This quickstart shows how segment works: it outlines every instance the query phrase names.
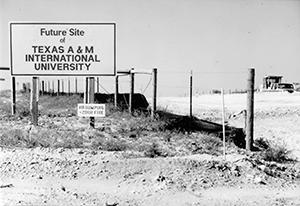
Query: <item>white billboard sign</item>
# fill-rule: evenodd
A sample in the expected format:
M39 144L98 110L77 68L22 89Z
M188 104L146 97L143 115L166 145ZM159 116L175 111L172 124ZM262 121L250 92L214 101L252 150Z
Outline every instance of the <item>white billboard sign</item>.
M83 117L105 117L105 104L78 104L78 116Z
M10 23L10 48L11 74L22 76L111 76L115 75L116 69L116 27L115 23Z

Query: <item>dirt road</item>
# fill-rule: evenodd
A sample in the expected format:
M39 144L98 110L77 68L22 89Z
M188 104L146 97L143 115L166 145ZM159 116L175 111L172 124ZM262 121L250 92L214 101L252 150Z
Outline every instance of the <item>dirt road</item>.
M60 149L54 150L37 148L16 150L1 149L1 205L137 205L241 205L300 205L300 189L299 182L287 177L273 178L265 174L258 169L242 155L232 155L227 157L227 162L223 162L222 158L208 155L197 155L186 157L162 158L148 159L150 158L126 159L123 152L98 152L87 150L66 150Z

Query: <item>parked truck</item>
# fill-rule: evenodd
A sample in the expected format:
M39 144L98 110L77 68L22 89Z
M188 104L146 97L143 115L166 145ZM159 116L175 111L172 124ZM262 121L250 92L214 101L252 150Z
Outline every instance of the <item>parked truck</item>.
M283 83L282 80L283 76L279 76L267 75L263 78L263 84L260 86L259 91L262 92L282 92L286 91L290 93L293 93L294 91L294 85L291 83Z

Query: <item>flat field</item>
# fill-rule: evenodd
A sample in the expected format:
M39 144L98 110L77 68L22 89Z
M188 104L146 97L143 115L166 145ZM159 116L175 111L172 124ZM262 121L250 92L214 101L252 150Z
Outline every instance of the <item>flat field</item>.
M263 138L286 145L292 152L294 156L300 158L300 93L296 92L291 94L286 92L267 92L265 93L255 93L254 98L254 139ZM221 95L216 94L214 95L201 95L193 98L193 115L201 119L209 120L220 123L222 122L222 99ZM229 125L243 128L245 127L245 113L237 114L240 112L247 109L247 94L224 94L225 118ZM190 109L190 98L163 97L158 99L158 103L162 109L166 109L175 112L175 113L189 115Z

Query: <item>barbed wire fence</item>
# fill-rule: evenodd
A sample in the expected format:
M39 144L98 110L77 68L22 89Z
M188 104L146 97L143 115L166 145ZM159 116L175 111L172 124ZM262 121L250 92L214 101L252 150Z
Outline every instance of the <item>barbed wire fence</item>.
M242 85L239 85L239 88L228 87L228 85L238 80L243 82L247 73L246 71L193 71L192 76L193 77L192 88L191 87L190 77L191 75L190 71L163 70L161 71L158 70L157 94L158 98L168 96L187 97L191 96L196 98L202 95L211 94L220 94L223 87L224 94L243 93L247 93L246 84ZM85 77L70 77L66 78L59 78L56 80L44 78L40 78L39 90L41 94L45 93L56 94L62 93L71 94L84 92L85 88ZM150 84L153 84L153 79L152 75L140 75L135 79L134 86L134 93L139 93L145 96L149 100L153 98L153 89ZM115 77L101 77L95 77L95 93L102 93L111 94L115 92ZM130 89L131 81L128 74L120 74L118 92L121 93L129 93ZM28 84L24 84L24 88L28 87ZM141 79L140 76L144 76Z
M158 73L156 68L151 72L139 72L132 69L126 72L117 73L117 76L112 78L96 77L97 80L90 81L92 85L96 83L97 92L100 92L100 88L107 94L115 92L115 103L117 100L119 89L123 90L123 84L129 86L129 90L125 89L125 90L130 91L129 101L130 113L132 110L133 94L137 92L135 86L139 85L139 89L141 94L145 95L148 90L151 83L153 84L152 101L152 115L156 110L157 89L166 92L168 89L172 91L171 96L175 93L180 94L179 96L190 97L189 108L191 118L193 114L192 108L193 104L193 97L206 93L213 94L223 94L224 88L228 82L225 81L235 81L245 79L244 77L247 72L241 71L226 71L222 72L212 71L194 71L196 72L165 70L160 72L159 75L162 76L158 82L156 75L153 80L152 75ZM55 93L55 89L57 94L64 93L70 94L79 92L78 85L78 78L74 76L74 88L72 93L71 90L71 80L68 76L66 84L64 79L58 78L57 83L55 88L55 80L51 80L52 83L42 78L37 82L38 85L37 92L43 94L46 92L53 94ZM239 91L243 93L247 92L247 127L250 137L252 131L252 141L253 139L253 123L253 103L254 81L254 69L249 69L247 89ZM143 82L134 82L134 74L151 74L147 81L143 80ZM124 80L121 87L121 84L117 84L117 78L125 75L130 75L130 80ZM87 79L92 77L82 77L84 87L80 87L86 92L88 82ZM108 82L110 86L109 90L102 82ZM238 92L238 90L232 91L229 88L228 93L233 93ZM173 75L177 75L175 82L173 78L169 77ZM27 84L22 84L25 89ZM208 78L209 75L213 75L213 77ZM112 87L116 88L111 92ZM163 96L160 92L158 96ZM217 75L221 75L220 77L216 78ZM233 77L234 75L238 75L238 77ZM167 74L165 76L161 74Z
M210 94L220 93L220 89L224 87L225 93L246 93L246 85L233 86L229 87L228 85L233 83L223 83L225 84L220 83L220 80L224 82L224 79L230 79L230 81L235 81L238 79L245 79L247 72L241 71L235 71L217 72L193 71L193 78L194 82L193 87L193 95ZM173 91L172 96L186 97L190 95L189 93L190 83L189 84L190 71L163 71L159 73L160 77L163 74L170 75L169 78L175 77L180 75L180 81L175 84L171 82L173 81L168 82L162 81L159 84L159 89L163 89L167 91L170 90L177 90L177 95ZM218 77L212 77L216 75ZM209 83L208 80L205 79L209 79ZM167 93L169 92L164 92Z
M172 91L177 90L182 91L180 97L190 97L188 98L171 98L166 98L173 107L172 110L176 112L181 112L185 114L190 113L190 117L193 118L193 109L194 97L198 96L201 101L197 101L196 104L206 103L206 107L210 110L217 108L222 115L223 123L224 121L224 88L227 88L227 94L238 93L248 93L245 95L245 101L243 105L239 105L245 112L246 148L247 150L251 150L253 145L253 140L254 98L254 69L252 68L247 71L227 71L221 72L199 71L194 72L184 71L172 71L173 75L180 75L180 81L172 85L171 83L165 84L159 84L159 89L161 88L168 89ZM205 102L205 95L201 99L201 94L222 94L220 95L215 95L215 98L208 98L210 101ZM228 86L236 81L244 85L239 85L239 88L245 88L243 89L232 89ZM166 73L170 73L171 71L162 71ZM199 108L203 107L203 105L197 105ZM232 103L229 103L226 108L228 108ZM236 105L232 106L236 109ZM220 77L216 78L217 74ZM210 78L208 76L213 74ZM181 109L184 111L177 111ZM241 96L237 97L241 99Z

